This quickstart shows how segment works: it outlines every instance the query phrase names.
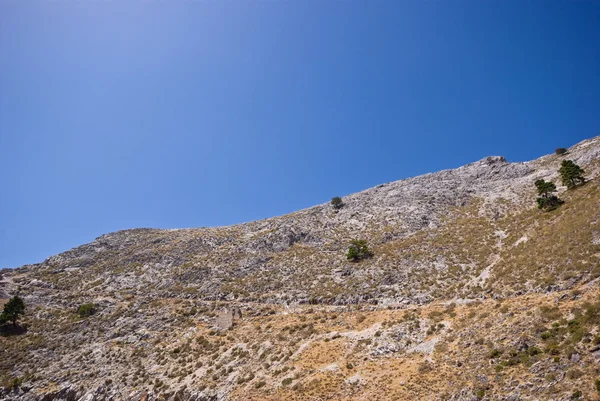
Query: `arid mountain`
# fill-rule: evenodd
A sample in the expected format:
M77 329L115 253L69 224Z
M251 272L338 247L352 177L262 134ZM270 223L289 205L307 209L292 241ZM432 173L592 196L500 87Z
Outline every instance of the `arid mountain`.
M0 400L532 400L600 400L600 136L572 146L564 155L552 154L530 162L509 164L503 157L489 157L465 166L386 184L344 197L341 209L327 203L284 216L229 227L167 230L135 229L111 233L40 263L0 272L0 303L18 292L28 306L19 330L7 326L0 336L0 377L6 388L0 391ZM547 213L536 208L535 180L552 180L565 204ZM588 183L568 191L562 184L557 171L565 158L583 166ZM356 263L345 258L351 240L365 239L374 256ZM93 304L93 315L81 316L76 311L83 304Z

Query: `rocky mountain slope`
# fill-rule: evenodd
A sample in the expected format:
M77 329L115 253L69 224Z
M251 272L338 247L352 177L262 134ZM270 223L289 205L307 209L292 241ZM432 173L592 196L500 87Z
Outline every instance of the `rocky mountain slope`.
M527 163L508 163L503 157L489 157L462 167L381 185L343 198L344 206L337 210L327 203L279 217L228 227L171 230L133 229L104 235L91 242L38 263L0 272L0 299L19 293L28 305L23 331L0 334L0 379L6 386L0 393L1 400L288 400L420 399L437 400L553 400L600 399L600 179L600 136L572 146L565 155L549 155ZM535 207L535 179L553 180L566 204L549 213ZM557 171L563 159L573 160L585 169L588 183L571 191L561 186ZM346 252L352 239L366 239L375 256L358 263L347 262ZM83 318L76 313L78 306L93 302L96 313Z

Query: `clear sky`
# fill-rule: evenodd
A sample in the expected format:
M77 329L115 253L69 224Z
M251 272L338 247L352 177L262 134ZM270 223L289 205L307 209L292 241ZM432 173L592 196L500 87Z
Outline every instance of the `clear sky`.
M528 160L600 134L600 1L557 1L253 0L157 1L99 0L57 1L0 0L0 268L35 262L87 242L104 233L134 227L173 228L228 225L287 213L383 183L461 165L492 155L503 155L510 161Z

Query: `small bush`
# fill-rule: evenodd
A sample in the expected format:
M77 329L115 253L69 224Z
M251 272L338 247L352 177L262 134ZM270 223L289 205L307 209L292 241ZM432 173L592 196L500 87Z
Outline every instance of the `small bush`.
M555 151L556 155L565 155L563 154L567 153L567 149L562 147L558 147L560 148L556 148Z
M282 380L282 385L284 386L288 386L292 383L293 379L291 378L286 378Z
M96 312L95 305L92 303L85 303L87 304L80 305L77 310L77 314L81 317L88 317L92 315Z
M6 387L6 390L10 391L17 388L21 386L23 382L23 378L22 377L18 377L11 380Z
M490 352L489 357L491 359L496 358L502 354L503 353L499 350L495 349Z
M550 344L545 348L544 352L550 355L556 356L560 355L561 351L561 348L556 344ZM559 362L559 358L555 358L555 362Z
M541 305L539 309L540 316L546 320L556 320L562 317L562 314L559 308L545 305Z
M369 249L366 240L353 240L348 250L347 255L347 259L351 261L356 262L369 258L373 256L373 252Z
M583 376L584 374L582 371L576 368L573 368L568 371L566 375L567 377L568 378L572 380L577 379Z
M342 208L344 205L342 198L335 196L337 197L332 198L331 200L331 204L333 207L333 208L337 210Z
M418 373L420 374L424 374L433 370L432 366L426 360L418 365Z

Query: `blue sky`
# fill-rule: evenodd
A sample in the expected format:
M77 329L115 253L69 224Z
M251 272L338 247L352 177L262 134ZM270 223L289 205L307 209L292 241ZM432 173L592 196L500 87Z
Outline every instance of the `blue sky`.
M528 160L600 133L600 1L420 1L339 0L71 1L0 0L0 268L36 262L115 230L137 227L173 228L227 225L291 212L382 183L465 164L490 155L504 155L510 161Z

